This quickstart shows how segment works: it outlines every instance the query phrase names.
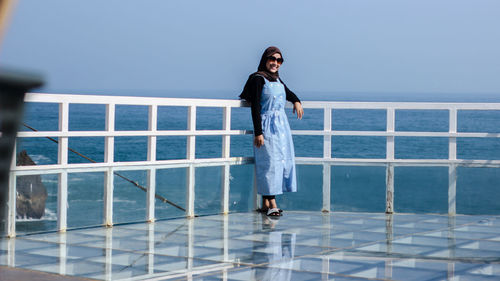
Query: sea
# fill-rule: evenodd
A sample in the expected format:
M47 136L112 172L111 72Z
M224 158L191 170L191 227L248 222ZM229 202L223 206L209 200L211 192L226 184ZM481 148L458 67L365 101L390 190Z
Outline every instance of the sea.
M431 213L446 214L448 210L448 168L440 166L422 167L406 167L395 167L394 211L398 213ZM333 166L331 173L331 205L333 211L366 212L385 212L385 186L386 168L382 166ZM500 172L498 168L458 167L456 213L463 214L500 214ZM103 225L104 172L99 172L69 173L68 202L68 229ZM500 94L350 93L303 92L296 92L301 100L332 101L458 102L500 102ZM146 171L119 171L114 180L113 223L126 223L144 221L146 216L146 193L121 177L126 178L143 186L147 185ZM298 192L278 196L278 205L285 210L299 210L320 211L322 207L322 165L297 165ZM195 214L206 215L219 213L221 209L221 167L198 167L195 171ZM333 136L332 141L332 158L385 158L385 137L357 136ZM396 137L395 142L395 158L400 159L448 159L448 139L436 137ZM448 112L443 110L397 110L396 115L396 131L409 131L448 132ZM333 109L332 130L369 130L384 131L386 126L386 114L384 110L359 110ZM40 219L18 217L16 225L18 234L56 230L58 174L44 174L41 179L48 193L45 215ZM247 212L253 210L253 164L230 166L230 212ZM156 193L184 208L186 199L186 167L157 170ZM457 159L500 160L500 138L461 138L457 139ZM88 131L105 130L105 105L70 104L69 129ZM500 111L468 111L458 112L458 132L500 133ZM23 122L39 131L55 131L58 127L58 104L27 103ZM46 138L19 138L17 144L17 152L25 150L37 165L57 164L57 143ZM115 130L148 130L148 109L144 106L116 105ZM115 161L141 161L147 158L147 137L115 137ZM113 94L157 97L237 99L238 93L208 91L174 92L114 91ZM99 162L104 162L104 137L75 137L69 139L69 147L90 159ZM158 107L158 130L183 130L187 128L187 107ZM170 136L157 138L157 160L186 159L186 137ZM323 152L323 136L294 136L296 157L321 157ZM291 129L323 130L323 110L305 109L304 119L298 120L287 108ZM196 140L196 158L218 158L222 153L222 136L198 136ZM201 108L197 108L197 130L222 129L222 108ZM252 157L252 135L231 136L231 156ZM249 108L233 108L231 129L253 130ZM168 219L184 216L184 211L157 199L155 206L156 219ZM88 159L69 151L69 163L89 163ZM21 131L30 131L25 126Z

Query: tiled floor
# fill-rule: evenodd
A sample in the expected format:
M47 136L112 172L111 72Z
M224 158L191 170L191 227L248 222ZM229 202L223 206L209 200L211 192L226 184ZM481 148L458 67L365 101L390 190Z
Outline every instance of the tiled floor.
M396 214L351 213L286 212L282 218L272 219L257 213L243 213L161 221L151 224L135 224L116 226L112 228L95 228L69 231L64 234L55 233L32 235L0 240L0 265L4 265L35 270L104 280L168 280L406 280L500 280L500 216L463 216Z

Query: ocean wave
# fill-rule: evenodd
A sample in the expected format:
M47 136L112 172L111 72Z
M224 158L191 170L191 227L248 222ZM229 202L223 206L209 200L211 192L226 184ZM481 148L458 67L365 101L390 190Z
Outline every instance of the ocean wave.
M45 214L39 219L33 218L21 217L17 216L16 219L17 222L23 222L42 221L57 221L57 213L50 210L46 208L45 210Z
M34 161L36 165L40 165L52 163L53 162L50 158L43 155L39 155L37 154L35 155L30 155L30 158Z
M138 201L124 199L114 198L113 201L115 203L125 203L136 204L137 202Z
M57 184L58 183L58 179L46 179L42 177L42 183L45 184L55 184L53 183Z
M103 202L103 199L96 199L98 200L92 199L76 199L74 200L70 200L72 203L77 202Z

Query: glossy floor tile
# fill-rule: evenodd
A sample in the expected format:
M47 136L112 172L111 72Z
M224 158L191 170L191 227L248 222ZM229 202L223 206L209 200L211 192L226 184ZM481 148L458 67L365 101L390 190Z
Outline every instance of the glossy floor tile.
M287 212L281 218L270 218L258 213L240 213L199 217L192 219L178 219L136 224L119 225L112 228L103 227L68 231L67 233L50 233L20 236L16 238L0 240L0 265L102 280L500 280L500 216L459 216L408 214L353 213Z

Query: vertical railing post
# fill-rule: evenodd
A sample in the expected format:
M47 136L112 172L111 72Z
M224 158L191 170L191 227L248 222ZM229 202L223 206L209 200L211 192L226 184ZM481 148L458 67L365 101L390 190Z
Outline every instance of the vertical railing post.
M65 102L59 104L59 131L63 134L67 134L69 130L69 103ZM68 164L68 136L63 136L59 138L58 151L58 164L64 166Z
M155 205L156 183L156 168L152 168L147 170L147 200L146 204L147 204L146 220L149 222L154 222L155 220Z
M107 104L106 107L106 131L112 135L115 131L115 104ZM112 164L114 161L114 137L115 136L109 135L105 137L105 150L104 161L109 164Z
M450 164L449 167L448 198L448 215L456 215L456 194L457 172L457 164ZM449 135L450 133L449 142L449 158L450 162L457 160L457 146L456 137L453 135L457 133L457 109L452 107L449 111Z
M387 108L387 117L386 123L387 121L386 130L387 134L386 145L386 158L387 162L390 162L395 159L394 146L395 139L394 135L395 129L395 109L393 108Z
M253 180L253 200L254 210L256 210L262 208L262 197L258 194L257 187L257 180L255 164L254 163Z
M57 209L58 219L57 223L58 225L58 232L65 232L67 228L67 211L68 203L67 205L68 191L68 175L67 171L64 171L58 174L58 195L57 199L58 203L58 211Z
M155 256L155 246L156 242L155 239L155 224L149 224L147 227L148 242L147 261L147 268L148 274L154 274Z
M65 233L63 233L58 235L59 253L59 272L57 272L61 275L66 275L67 271L67 237Z
M456 160L457 158L457 148L456 137L454 136L457 132L457 109L452 107L449 111L449 135L450 133L449 142L449 160Z
M58 231L65 232L67 227L67 206L68 175L66 171L64 171L59 174L58 179L58 207L57 211L58 217L57 224L58 222ZM69 131L69 103L65 102L59 104L59 131L63 134L67 134ZM63 136L59 138L58 151L58 162L61 166L65 167L68 163L68 136Z
M195 159L195 146L196 137L194 134L196 131L196 106L188 106L188 130L191 134L187 138L187 159L191 161L191 163L188 168L187 179L186 205L186 217L194 217L194 212L195 190L195 168L193 164Z
M230 137L229 132L231 129L231 106L225 106L223 112L223 130L225 131L225 135L223 136L222 147L222 157L226 160L228 160L230 156ZM221 210L223 214L229 214L229 202L230 180L230 166L227 162L223 167L222 176L222 187L221 195L222 193L221 204Z
M7 239L7 249L5 249L7 253L6 252L7 255L5 256L6 260L3 264L8 266L11 267L15 267L16 265L16 247L15 242L16 244L16 239Z
M111 228L107 228L109 229L105 229L105 257L104 274L105 280L114 280L112 279L113 267L113 258L112 260L113 254L113 229Z
M105 173L104 200L103 198L104 204L104 225L108 227L114 226L113 225L113 204L114 182L114 172L112 167L110 167Z
M114 161L114 137L113 135L115 131L115 104L106 104L106 131L111 135L105 136L105 157L104 161L110 166ZM113 202L114 180L114 172L112 167L110 167L105 173L104 196L104 225L109 227L113 225Z
M328 107L324 107L324 132L323 157L325 161L331 160L331 143L332 137L331 133L332 123L332 108ZM330 163L326 162L327 163L323 163L323 174L322 193L323 197L322 209L323 212L331 212L331 167Z
M395 129L395 108L387 108L386 132L388 134L386 138L386 159L387 163L386 172L386 213L391 214L394 212L394 166L392 162L395 158L395 139L394 135Z
M14 172L10 172L9 175L9 186L7 204L8 205L7 212L6 230L7 236L12 238L16 236L16 191L17 177Z
M147 203L146 220L149 222L153 222L155 219L155 204L156 182L156 169L148 169L147 172L148 183L147 190ZM149 105L148 127L148 131L153 134L157 132L157 115L158 105ZM153 135L148 137L148 152L147 159L150 163L156 161L156 153L157 137Z
M148 131L154 135L157 131L157 116L158 106L156 105L151 105L149 106L148 127ZM156 156L157 148L156 150L157 142L157 136L153 135L152 135L148 137L148 151L147 160L151 162L157 161L156 160Z
M448 190L448 214L451 215L455 215L456 213L456 193L457 173L457 165L455 164L450 164L449 167L449 173L448 171L449 176L448 180L449 185Z
M386 213L391 215L394 211L394 165L389 163L388 162L386 169Z
M187 242L187 257L186 255L187 261L187 268L188 273L186 277L187 277L189 281L192 277L193 261L194 255L195 257L194 248L194 241L195 241L194 237L195 233L194 224L194 220L188 220L187 223Z

